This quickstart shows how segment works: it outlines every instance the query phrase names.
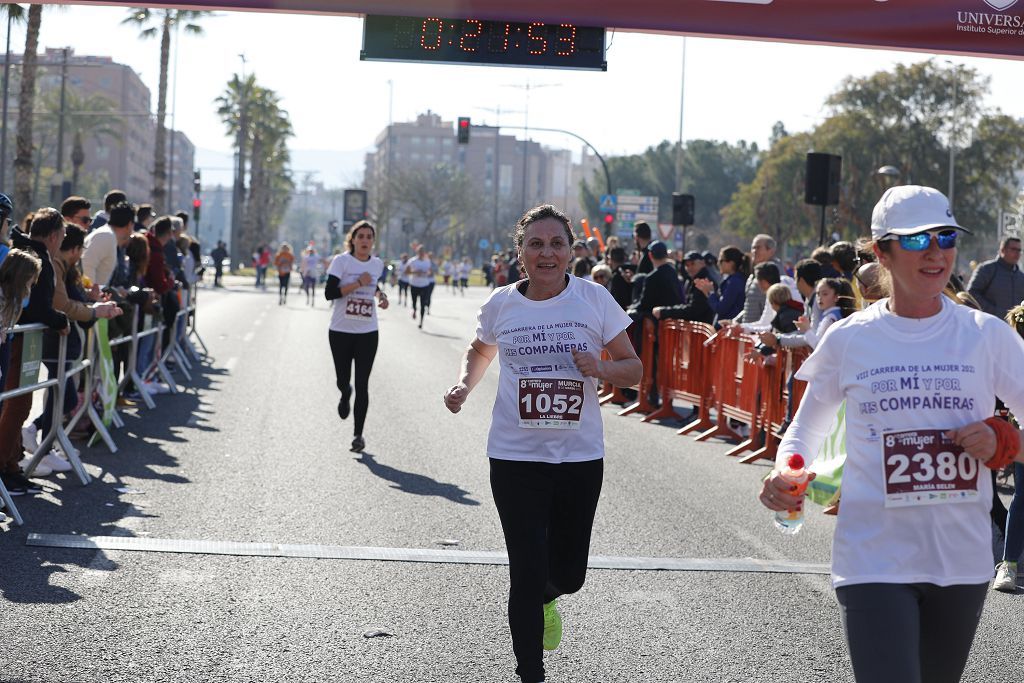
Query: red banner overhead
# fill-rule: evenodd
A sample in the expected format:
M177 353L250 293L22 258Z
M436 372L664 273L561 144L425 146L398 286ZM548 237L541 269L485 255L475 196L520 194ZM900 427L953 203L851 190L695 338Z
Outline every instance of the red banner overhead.
M368 14L502 20L520 22L569 22L582 26L596 26L624 30L875 47L973 55L1024 58L1024 0L634 0L604 3L593 0L380 0L179 0L161 5L189 8L359 15ZM79 0L73 4L130 4Z

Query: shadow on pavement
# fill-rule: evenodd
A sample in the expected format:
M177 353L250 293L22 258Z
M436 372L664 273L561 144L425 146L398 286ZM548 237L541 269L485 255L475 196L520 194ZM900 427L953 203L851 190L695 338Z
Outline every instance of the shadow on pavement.
M11 603L65 604L82 599L72 586L61 585L60 575L68 572L70 567L80 567L93 572L113 572L120 566L101 551L86 554L79 550L26 546L29 533L135 536L122 522L133 517L157 517L146 512L145 485L146 480L175 484L188 484L190 479L170 471L178 466L178 459L168 454L160 441L174 442L186 440L179 433L192 429L215 430L214 426L199 422L209 412L200 407L199 391L211 389L226 372L207 363L193 365L193 382L177 394L156 396L157 408L151 411L141 407L135 412L122 412L125 428L111 431L119 452L111 454L102 442L91 448L80 442L75 444L85 465L91 466L92 482L85 487L69 472L39 480L44 486L44 493L37 496L21 496L14 500L26 523L20 528L8 522L0 536L0 595ZM133 478L132 487L125 487L124 478Z
M459 504L473 506L477 506L481 503L469 497L469 492L454 484L442 483L424 475L403 471L377 462L374 455L364 451L356 461L367 466L371 473L380 478L392 482L392 487L406 493L417 495L442 497Z

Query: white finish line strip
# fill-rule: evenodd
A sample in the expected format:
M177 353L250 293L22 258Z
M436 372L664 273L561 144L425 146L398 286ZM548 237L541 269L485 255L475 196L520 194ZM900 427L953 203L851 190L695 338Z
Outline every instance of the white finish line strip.
M335 559L489 565L508 565L508 558L505 552L412 548L393 548L304 544L287 544L189 540L110 536L85 536L30 533L25 545L44 547L107 550L295 558ZM587 566L592 569L674 571L749 572L829 575L830 565L749 558L659 558L591 556Z

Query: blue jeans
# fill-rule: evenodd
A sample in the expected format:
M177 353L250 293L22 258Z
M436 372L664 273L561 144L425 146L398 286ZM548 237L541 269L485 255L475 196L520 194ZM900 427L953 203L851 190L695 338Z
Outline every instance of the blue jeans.
M1003 558L1004 561L1018 561L1024 551L1024 493L1022 489L1024 485L1024 464L1014 463L1014 473L1015 491L1008 511Z
M139 339L136 369L141 379L145 380L145 372L149 367L153 360L155 348L155 334L150 334Z

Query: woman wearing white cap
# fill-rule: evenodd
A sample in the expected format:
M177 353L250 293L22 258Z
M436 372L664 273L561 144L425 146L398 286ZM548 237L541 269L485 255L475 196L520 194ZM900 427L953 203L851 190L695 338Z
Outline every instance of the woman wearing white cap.
M579 590L585 581L591 532L603 478L604 439L596 379L630 387L639 380L643 369L625 332L630 320L603 286L566 274L573 237L568 217L549 204L526 211L518 223L513 238L528 279L495 289L479 311L476 335L464 357L459 381L447 391L443 400L450 411L457 414L493 359L499 356L500 372L487 447L492 493L500 518L509 557L510 584L508 616L518 674L524 683L544 681L543 651L557 648L563 631L555 599ZM609 351L610 360L599 360L602 349Z
M920 185L889 188L875 207L872 219L873 249L889 283L889 297L831 326L796 377L809 381L808 391L778 451L777 465L760 492L760 501L771 510L795 509L801 502L778 473L793 452L813 460L841 401L847 401L847 460L843 476L843 500L834 539L832 573L856 680L861 683L959 682L978 624L992 569L990 518L991 480L983 468L1000 468L1022 456L1021 432L992 417L995 397L999 395L1016 415L1024 415L1024 384L1005 368L1024 365L1024 342L1001 320L949 301L942 293L956 261L956 241L960 230L945 195Z

